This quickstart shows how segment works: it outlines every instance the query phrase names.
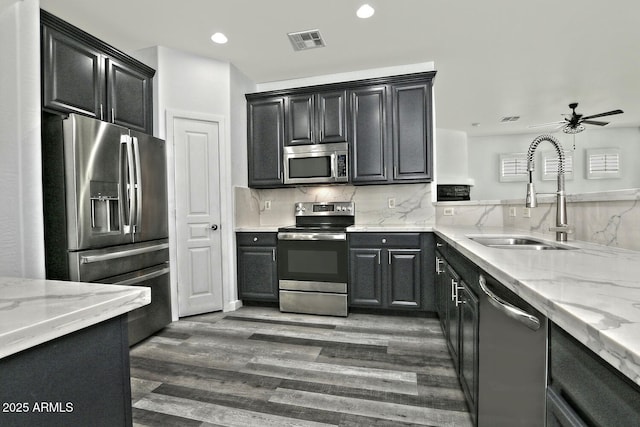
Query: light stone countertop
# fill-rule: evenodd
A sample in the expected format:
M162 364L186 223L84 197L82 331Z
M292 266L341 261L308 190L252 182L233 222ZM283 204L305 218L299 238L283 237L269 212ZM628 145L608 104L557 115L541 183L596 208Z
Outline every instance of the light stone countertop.
M523 250L490 248L468 239L468 235L508 234L512 235L533 236L549 241L548 237L533 233L497 228L456 227L437 226L435 230L444 240L508 288L513 291L637 384L640 385L640 252L571 240L566 243L576 249L570 250Z
M151 293L149 287L125 286L37 279L0 277L0 359L37 345L126 313L151 302Z

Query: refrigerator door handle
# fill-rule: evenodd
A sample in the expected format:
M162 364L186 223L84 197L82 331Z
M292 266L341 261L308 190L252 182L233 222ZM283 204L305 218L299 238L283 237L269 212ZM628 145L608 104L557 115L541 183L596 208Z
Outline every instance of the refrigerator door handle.
M132 285L146 281L169 273L170 271L169 267L164 267L164 268L139 276L110 284L114 285Z
M139 142L136 136L130 138L133 140L133 150L135 165L135 178L134 189L136 202L135 205L135 221L132 221L133 225L133 233L138 233L141 222L142 214L142 199L143 195L142 182L142 176L140 157Z
M134 255L138 255L162 250L170 248L168 243L162 243L156 245L133 249L126 250L110 253L98 255L86 255L80 257L80 264L86 264L105 261L122 258L128 257Z
M121 164L121 178L123 181L124 205L123 212L127 212L123 221L124 234L128 234L133 233L134 229L134 218L136 210L136 196L134 193L135 181L134 158L134 154L130 135L121 135L121 146L124 145L126 152L126 161Z

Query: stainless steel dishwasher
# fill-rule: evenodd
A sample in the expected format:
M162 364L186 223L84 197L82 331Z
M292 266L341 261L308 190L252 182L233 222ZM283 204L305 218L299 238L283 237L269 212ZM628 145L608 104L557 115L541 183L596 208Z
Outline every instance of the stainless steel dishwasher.
M478 427L485 427L532 427L537 426L544 427L545 421L547 339L547 319L537 310L495 279L487 275L479 274L479 351Z

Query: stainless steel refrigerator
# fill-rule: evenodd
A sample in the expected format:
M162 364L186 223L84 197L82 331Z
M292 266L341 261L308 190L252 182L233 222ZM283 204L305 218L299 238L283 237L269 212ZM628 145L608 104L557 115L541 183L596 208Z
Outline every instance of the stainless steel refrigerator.
M152 136L102 121L74 114L63 117L45 113L43 117L42 150L46 263L47 278L54 279L151 287L152 303L129 313L129 343L134 344L167 325L171 320L169 264L167 186L165 142Z

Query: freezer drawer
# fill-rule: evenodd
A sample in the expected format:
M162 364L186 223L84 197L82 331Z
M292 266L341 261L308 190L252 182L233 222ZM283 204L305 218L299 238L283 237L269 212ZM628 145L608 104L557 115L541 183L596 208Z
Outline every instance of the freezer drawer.
M128 313L128 321L129 343L130 346L144 339L163 328L171 322L171 304L169 267L167 262L159 265L130 273L113 277L98 281L102 283L132 286L145 286L151 288L151 303Z
M169 261L169 251L168 238L155 241L117 246L102 249L73 252L69 253L69 264L70 274L69 281L98 282L102 279L127 273L163 263Z

